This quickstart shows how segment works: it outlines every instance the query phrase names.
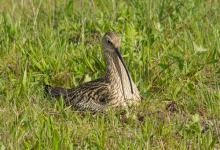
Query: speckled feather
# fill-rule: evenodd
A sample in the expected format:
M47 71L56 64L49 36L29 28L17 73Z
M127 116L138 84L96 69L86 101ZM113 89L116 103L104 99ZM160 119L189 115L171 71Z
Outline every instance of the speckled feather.
M120 41L118 35L113 32L109 32L104 35L102 42L103 52L105 57L106 63L106 73L104 77L82 84L75 88L69 89L58 87L54 87L47 85L45 87L45 91L53 97L58 97L62 96L64 99L66 104L72 106L76 109L82 111L87 110L96 112L99 111L103 111L110 107L125 106L133 104L138 102L141 98L138 90L136 86L132 80L126 67L123 61L119 57L120 53L119 53L118 49L120 45Z
M111 100L113 99L114 95L110 94L112 93L109 88L109 85L104 78L100 78L96 80L95 80L82 84L81 85L77 87L72 89L68 89L57 87L46 86L45 89L50 95L54 97L58 97L62 96L64 98L65 102L67 105L71 105L76 109L80 111L88 110L93 111L101 111L105 109L108 105Z

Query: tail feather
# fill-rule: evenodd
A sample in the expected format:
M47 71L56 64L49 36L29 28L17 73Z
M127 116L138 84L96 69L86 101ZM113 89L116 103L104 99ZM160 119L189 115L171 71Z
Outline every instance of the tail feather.
M66 97L68 92L66 91L68 90L60 87L53 87L49 85L44 85L44 91L48 94L53 97L60 97L61 96Z

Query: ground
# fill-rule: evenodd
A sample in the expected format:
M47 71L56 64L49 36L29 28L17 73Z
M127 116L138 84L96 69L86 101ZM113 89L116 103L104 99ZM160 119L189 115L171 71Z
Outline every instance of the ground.
M14 1L0 0L0 149L114 149L220 149L220 21L220 4L218 0L167 0L124 1L106 0L79 1L65 0L18 0ZM115 31L120 34L122 43L121 51L133 78L144 98L140 105L126 110L111 110L106 113L91 114L78 112L64 105L62 99L54 100L45 95L43 91L43 83L65 87L74 87L82 83L97 78L105 73L105 64L101 52L100 40L103 34L108 31Z

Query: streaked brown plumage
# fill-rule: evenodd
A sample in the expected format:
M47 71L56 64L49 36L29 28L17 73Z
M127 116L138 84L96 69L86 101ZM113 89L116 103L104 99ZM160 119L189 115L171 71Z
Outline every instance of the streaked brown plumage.
M100 78L83 84L75 88L71 89L66 89L58 87L52 87L48 85L44 86L47 93L54 97L58 97L62 96L66 104L72 106L76 109L81 111L85 110L94 111L103 111L110 107L125 106L133 104L138 102L141 98L138 90L131 78L124 62L122 58L118 49L120 46L120 41L119 37L116 33L112 32L107 32L104 36L102 40L102 44L103 52L106 62L106 72L105 76Z

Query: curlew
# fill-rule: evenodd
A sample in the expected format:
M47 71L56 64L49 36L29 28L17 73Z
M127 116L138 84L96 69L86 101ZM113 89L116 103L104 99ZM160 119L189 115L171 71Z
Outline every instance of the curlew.
M54 97L58 97L62 96L64 100L65 104L69 105L80 111L84 111L86 110L95 112L100 111L104 111L111 107L126 106L138 103L141 99L139 92L130 75L125 63L119 51L120 43L120 38L116 33L112 32L107 32L102 39L102 44L103 54L105 58L106 66L106 71L104 76L95 80L88 82L82 84L77 87L71 89L67 89L59 87L53 87L49 85L45 85L45 90L50 96Z

